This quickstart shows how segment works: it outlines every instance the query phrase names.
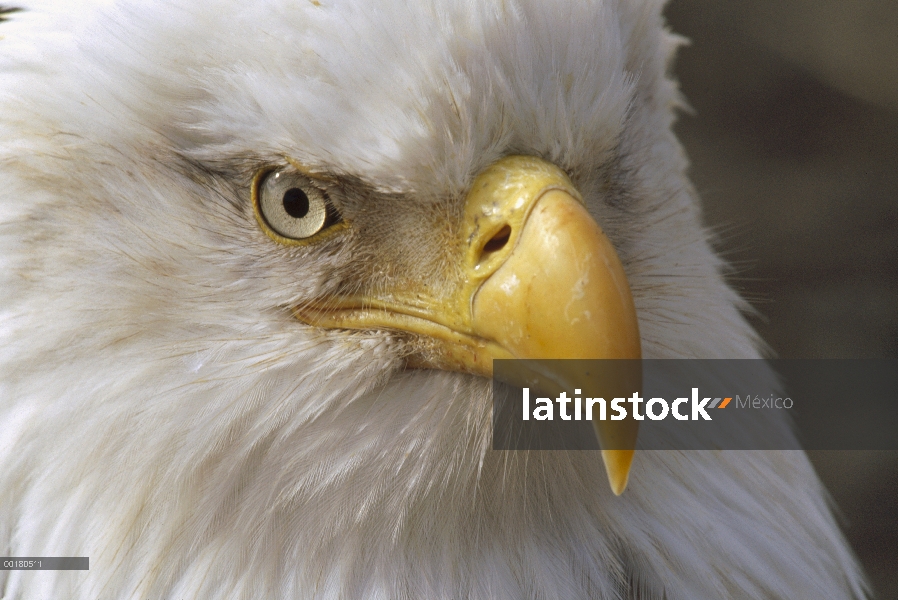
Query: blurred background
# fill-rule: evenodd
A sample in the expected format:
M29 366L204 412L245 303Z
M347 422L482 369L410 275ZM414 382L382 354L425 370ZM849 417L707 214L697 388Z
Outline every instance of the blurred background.
M881 0L672 0L666 11L671 28L692 41L680 51L675 71L694 113L682 115L676 129L692 161L692 178L705 203L706 223L719 234L718 248L736 268L730 280L758 311L752 321L777 356L785 358L837 358L898 357L898 1ZM813 452L810 456L842 515L844 530L870 576L877 599L898 600L898 452Z

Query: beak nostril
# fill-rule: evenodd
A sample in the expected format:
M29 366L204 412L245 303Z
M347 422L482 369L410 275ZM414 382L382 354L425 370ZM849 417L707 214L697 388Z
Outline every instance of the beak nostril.
M511 234L511 230L510 226L506 224L483 246L483 257L502 249L508 242Z

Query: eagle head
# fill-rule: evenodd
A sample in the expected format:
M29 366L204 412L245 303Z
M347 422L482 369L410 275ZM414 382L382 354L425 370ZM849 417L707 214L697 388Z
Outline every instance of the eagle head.
M178 3L166 0L23 1L0 28L0 542L9 556L90 556L90 571L0 571L0 595L6 598L843 598L863 596L862 576L833 519L813 470L801 452L631 451L636 429L626 423L598 428L599 440L625 440L629 449L593 452L501 452L491 450L490 372L496 358L758 358L760 343L740 313L747 305L726 285L671 125L681 101L667 68L680 39L665 29L659 0L354 2L337 0Z

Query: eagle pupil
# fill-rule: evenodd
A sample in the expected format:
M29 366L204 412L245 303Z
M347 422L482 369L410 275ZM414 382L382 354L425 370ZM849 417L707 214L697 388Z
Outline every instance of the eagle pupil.
M309 211L309 201L308 197L304 191L298 188L290 188L284 193L282 201L284 209L291 217L299 219L305 217Z

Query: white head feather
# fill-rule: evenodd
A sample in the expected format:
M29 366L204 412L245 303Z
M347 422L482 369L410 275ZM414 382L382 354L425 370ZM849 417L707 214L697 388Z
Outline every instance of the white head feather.
M639 455L626 494L615 498L605 485L601 462L588 453L507 454L489 451L490 411L487 381L459 373L402 370L403 344L390 333L318 331L295 321L286 307L376 266L418 277L442 257L426 225L434 215L451 215L477 171L506 153L542 155L568 171L620 254L632 287L646 357L758 357L758 341L738 312L744 305L722 280L722 263L710 249L679 145L670 128L679 97L665 70L679 39L664 30L658 1L344 2L338 0L184 3L152 1L34 2L0 26L0 518L0 545L8 556L90 556L90 572L1 572L4 598L619 598L862 597L863 579L831 516L823 491L802 452L661 452ZM370 237L319 251L278 247L257 228L248 199L250 177L259 166L282 164L285 155L354 179L371 192L355 208L371 213Z

